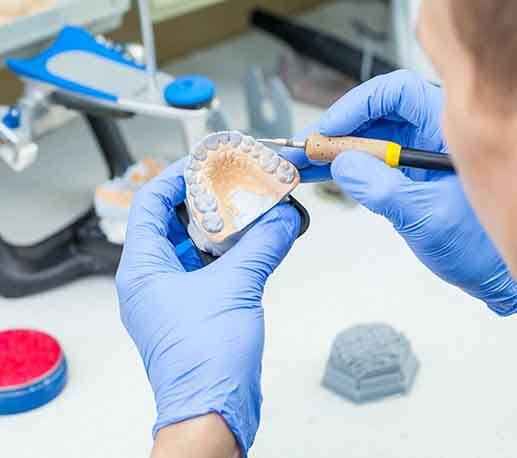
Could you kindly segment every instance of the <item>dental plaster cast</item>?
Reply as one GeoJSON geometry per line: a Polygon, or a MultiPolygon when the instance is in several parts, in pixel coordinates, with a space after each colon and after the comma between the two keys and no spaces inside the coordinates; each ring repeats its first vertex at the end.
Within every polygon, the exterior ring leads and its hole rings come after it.
{"type": "Polygon", "coordinates": [[[188,233],[198,248],[214,256],[220,256],[236,243],[251,223],[283,199],[299,184],[300,178],[297,169],[290,163],[279,156],[276,152],[253,139],[236,131],[212,133],[194,146],[187,160],[184,173],[187,190],[187,206],[189,217],[188,233]]]}
{"type": "Polygon", "coordinates": [[[139,162],[129,167],[123,176],[114,178],[98,186],[95,193],[94,204],[96,212],[100,219],[99,224],[104,233],[110,242],[120,244],[124,242],[127,223],[130,207],[136,192],[145,184],[164,170],[167,164],[165,161],[150,157],[146,157],[139,162]]]}
{"type": "Polygon", "coordinates": [[[9,22],[19,16],[27,15],[50,7],[55,4],[55,0],[0,0],[0,23],[5,22],[9,22]]]}

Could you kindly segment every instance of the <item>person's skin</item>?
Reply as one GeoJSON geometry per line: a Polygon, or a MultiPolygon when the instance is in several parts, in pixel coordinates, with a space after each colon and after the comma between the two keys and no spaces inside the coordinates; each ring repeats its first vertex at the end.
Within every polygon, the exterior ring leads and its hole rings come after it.
{"type": "Polygon", "coordinates": [[[157,433],[151,457],[154,458],[169,458],[173,457],[196,458],[240,458],[240,451],[236,441],[232,433],[222,418],[216,414],[210,414],[204,416],[169,425],[163,428],[157,433]]]}
{"type": "Polygon", "coordinates": [[[517,130],[517,115],[514,100],[507,100],[484,80],[484,74],[477,68],[470,55],[457,37],[449,5],[453,0],[425,0],[420,14],[418,29],[419,40],[441,77],[447,95],[443,118],[443,129],[466,193],[481,222],[488,232],[501,253],[513,275],[517,276],[517,185],[517,155],[515,137],[517,130]]]}

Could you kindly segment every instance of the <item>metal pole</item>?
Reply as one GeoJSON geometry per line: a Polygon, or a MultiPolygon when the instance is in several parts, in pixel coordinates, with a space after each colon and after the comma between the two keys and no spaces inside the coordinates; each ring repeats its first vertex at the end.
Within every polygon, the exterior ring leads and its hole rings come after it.
{"type": "Polygon", "coordinates": [[[123,136],[115,120],[108,117],[104,117],[83,113],[83,114],[91,128],[93,133],[102,153],[108,167],[110,179],[116,176],[122,176],[126,171],[134,162],[131,156],[123,136]]]}
{"type": "Polygon", "coordinates": [[[150,12],[149,4],[148,0],[138,0],[139,11],[141,31],[145,53],[146,71],[147,69],[149,89],[153,95],[158,95],[159,91],[156,76],[157,69],[156,62],[156,58],[154,36],[152,18],[150,12]]]}

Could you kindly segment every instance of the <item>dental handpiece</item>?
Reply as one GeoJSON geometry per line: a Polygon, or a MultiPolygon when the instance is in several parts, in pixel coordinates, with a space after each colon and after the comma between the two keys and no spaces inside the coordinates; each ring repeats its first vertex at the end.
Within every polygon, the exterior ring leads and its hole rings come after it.
{"type": "Polygon", "coordinates": [[[340,154],[348,150],[354,150],[366,153],[376,157],[391,167],[412,167],[431,170],[455,171],[455,167],[449,154],[406,148],[397,143],[383,140],[349,136],[339,137],[329,137],[315,133],[308,136],[305,141],[299,141],[281,138],[273,139],[258,139],[257,141],[285,147],[291,147],[304,149],[308,158],[315,161],[330,163],[340,154]]]}

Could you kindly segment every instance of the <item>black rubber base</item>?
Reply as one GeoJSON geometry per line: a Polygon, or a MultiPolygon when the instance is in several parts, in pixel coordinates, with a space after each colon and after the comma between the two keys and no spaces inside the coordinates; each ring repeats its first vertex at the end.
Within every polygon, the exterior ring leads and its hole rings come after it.
{"type": "Polygon", "coordinates": [[[13,246],[0,238],[0,295],[10,298],[20,297],[41,292],[57,287],[84,276],[95,274],[106,274],[113,275],[116,271],[123,246],[110,243],[106,238],[98,225],[98,219],[93,208],[76,221],[53,235],[38,243],[28,246],[13,246]]]}
{"type": "MultiPolygon", "coordinates": [[[[288,197],[290,203],[294,206],[299,213],[301,218],[300,232],[299,233],[298,238],[302,236],[308,229],[310,225],[310,216],[307,210],[298,200],[291,196],[288,197]]],[[[176,214],[186,231],[189,223],[189,215],[185,203],[182,203],[176,207],[176,214]]],[[[215,257],[208,253],[201,250],[194,244],[196,250],[199,257],[204,265],[207,265],[215,261],[219,257],[215,257]]]]}

